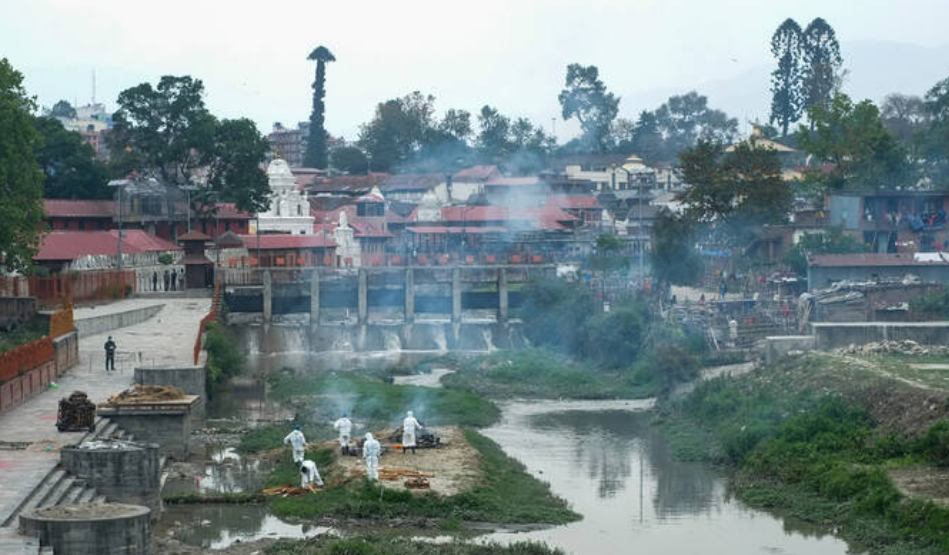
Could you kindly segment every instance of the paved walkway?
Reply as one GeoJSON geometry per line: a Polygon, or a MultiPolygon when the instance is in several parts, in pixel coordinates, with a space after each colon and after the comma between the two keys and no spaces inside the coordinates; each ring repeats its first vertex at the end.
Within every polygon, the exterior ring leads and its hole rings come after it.
{"type": "MultiPolygon", "coordinates": [[[[57,388],[48,390],[31,398],[19,406],[0,414],[0,521],[6,519],[21,501],[59,461],[58,448],[78,441],[85,432],[60,433],[55,428],[59,399],[76,390],[85,391],[96,404],[104,401],[111,395],[130,386],[136,366],[158,364],[191,364],[193,360],[193,347],[200,319],[210,310],[211,299],[186,298],[165,300],[163,309],[155,317],[136,325],[82,338],[79,342],[79,364],[60,377],[57,388]],[[104,372],[104,344],[108,335],[112,335],[117,345],[116,372],[104,372]]],[[[130,299],[95,308],[83,308],[77,311],[76,318],[88,317],[109,312],[128,310],[150,304],[157,304],[155,300],[130,299]]]]}

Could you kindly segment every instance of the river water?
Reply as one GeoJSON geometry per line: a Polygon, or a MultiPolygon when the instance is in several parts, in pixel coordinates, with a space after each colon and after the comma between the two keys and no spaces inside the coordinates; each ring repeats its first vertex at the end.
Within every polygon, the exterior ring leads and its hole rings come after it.
{"type": "MultiPolygon", "coordinates": [[[[763,554],[840,555],[851,553],[846,543],[823,530],[799,521],[749,508],[728,495],[726,476],[704,464],[673,462],[664,433],[650,424],[652,401],[555,402],[512,402],[503,405],[503,421],[482,433],[496,441],[509,455],[521,461],[532,475],[550,484],[554,493],[565,499],[584,519],[573,524],[528,532],[498,532],[479,537],[479,541],[542,541],[571,553],[605,555],[630,553],[744,555],[763,554]]],[[[185,543],[213,549],[266,537],[303,537],[327,531],[324,527],[284,522],[259,505],[174,505],[168,506],[156,533],[174,533],[185,543]],[[175,523],[195,523],[183,528],[175,523]]],[[[249,466],[245,461],[214,460],[199,490],[238,491],[254,479],[241,480],[232,473],[246,472],[261,479],[267,470],[249,466]]],[[[257,402],[261,395],[238,391],[231,397],[222,397],[219,401],[246,417],[260,412],[273,417],[266,403],[257,402]]],[[[215,457],[234,457],[229,449],[215,457]]]]}
{"type": "Polygon", "coordinates": [[[534,476],[549,483],[554,493],[566,499],[584,519],[571,525],[524,533],[493,533],[485,539],[502,542],[530,540],[543,541],[571,553],[604,555],[633,553],[742,555],[765,554],[838,555],[852,553],[845,542],[806,523],[751,509],[728,495],[726,476],[703,464],[673,462],[665,436],[651,424],[650,401],[600,402],[547,402],[506,404],[502,422],[483,433],[500,444],[506,453],[522,462],[534,476]]]}

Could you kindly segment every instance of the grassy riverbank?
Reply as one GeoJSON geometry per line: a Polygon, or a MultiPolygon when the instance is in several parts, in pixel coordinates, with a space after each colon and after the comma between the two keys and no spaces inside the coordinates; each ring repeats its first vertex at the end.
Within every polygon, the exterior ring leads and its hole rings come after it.
{"type": "MultiPolygon", "coordinates": [[[[490,522],[500,524],[561,524],[580,519],[579,515],[570,510],[562,499],[555,497],[546,485],[530,475],[520,463],[505,455],[497,444],[474,431],[467,430],[463,437],[477,450],[481,478],[471,489],[454,495],[442,496],[431,493],[414,494],[408,491],[382,487],[359,478],[336,487],[330,487],[318,494],[298,497],[272,497],[269,501],[272,510],[276,515],[309,518],[328,517],[395,520],[438,523],[443,526],[466,521],[490,522]]],[[[317,464],[324,479],[328,483],[343,477],[334,452],[326,449],[308,453],[317,464]]],[[[285,459],[274,469],[267,482],[268,487],[299,483],[299,471],[291,461],[285,459]]]]}
{"type": "Polygon", "coordinates": [[[945,391],[906,383],[896,366],[862,358],[818,353],[768,366],[736,378],[721,378],[699,385],[689,396],[663,407],[663,423],[670,432],[673,451],[679,458],[716,461],[735,468],[735,487],[739,497],[753,506],[773,508],[837,530],[843,537],[875,553],[929,554],[949,552],[949,509],[922,495],[909,496],[898,488],[889,474],[896,469],[914,468],[937,473],[939,466],[949,465],[949,408],[945,391]]]}
{"type": "Polygon", "coordinates": [[[539,349],[525,349],[510,351],[501,351],[460,362],[458,371],[441,379],[446,388],[466,391],[492,399],[515,398],[554,399],[586,399],[643,398],[655,395],[658,388],[651,374],[636,371],[624,372],[596,368],[588,364],[573,362],[569,358],[539,349]]]}
{"type": "Polygon", "coordinates": [[[484,545],[460,541],[445,543],[437,543],[402,537],[370,536],[361,538],[343,539],[319,537],[302,540],[282,540],[267,548],[264,552],[268,555],[425,555],[562,555],[564,551],[550,548],[540,543],[522,542],[509,545],[489,544],[484,545]]]}
{"type": "MultiPolygon", "coordinates": [[[[491,402],[468,391],[429,388],[388,383],[375,375],[355,372],[312,375],[301,375],[291,369],[285,369],[269,377],[269,394],[272,399],[294,408],[305,435],[310,442],[330,439],[336,435],[330,424],[347,412],[356,424],[355,434],[360,434],[367,430],[394,428],[401,424],[407,410],[413,410],[420,421],[431,426],[456,425],[472,428],[488,427],[500,419],[500,410],[491,402]]],[[[241,453],[254,453],[281,447],[283,439],[292,427],[288,425],[265,427],[250,431],[242,437],[237,449],[241,453]]]]}

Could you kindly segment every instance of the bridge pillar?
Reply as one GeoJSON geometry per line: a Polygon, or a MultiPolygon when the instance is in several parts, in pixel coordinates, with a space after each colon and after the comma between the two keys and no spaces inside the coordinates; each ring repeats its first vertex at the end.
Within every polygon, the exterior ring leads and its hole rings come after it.
{"type": "Polygon", "coordinates": [[[268,323],[272,322],[272,277],[270,271],[265,271],[262,276],[263,314],[264,321],[268,323]]]}
{"type": "Polygon", "coordinates": [[[310,325],[318,325],[320,318],[320,276],[318,270],[314,270],[311,278],[310,289],[310,325]]]}
{"type": "Polygon", "coordinates": [[[413,323],[415,318],[415,310],[414,293],[415,289],[414,284],[414,269],[410,268],[405,269],[404,286],[404,319],[406,323],[413,323]]]}
{"type": "Polygon", "coordinates": [[[508,319],[508,311],[509,307],[508,296],[508,285],[507,272],[506,268],[502,267],[498,269],[498,281],[497,285],[498,291],[498,298],[499,302],[497,320],[500,322],[506,322],[508,319]]]}
{"type": "Polygon", "coordinates": [[[368,294],[369,290],[368,279],[368,270],[364,268],[360,268],[358,271],[357,313],[359,325],[368,323],[368,314],[369,310],[368,301],[368,294]]]}
{"type": "Polygon", "coordinates": [[[459,267],[454,267],[451,274],[452,278],[452,322],[460,322],[462,315],[462,298],[461,275],[461,271],[459,267]]]}

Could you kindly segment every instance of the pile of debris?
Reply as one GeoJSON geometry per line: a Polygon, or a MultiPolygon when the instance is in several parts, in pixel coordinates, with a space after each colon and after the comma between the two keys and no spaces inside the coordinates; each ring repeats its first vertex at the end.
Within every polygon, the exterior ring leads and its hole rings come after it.
{"type": "Polygon", "coordinates": [[[938,345],[924,345],[912,340],[904,340],[900,341],[892,341],[872,342],[861,345],[852,344],[844,348],[837,349],[836,353],[843,354],[869,355],[890,354],[896,354],[917,356],[936,355],[945,355],[949,354],[949,347],[938,345]]]}
{"type": "Polygon", "coordinates": [[[180,389],[172,386],[156,385],[146,385],[136,384],[132,388],[111,396],[105,403],[100,404],[100,406],[109,406],[118,404],[143,403],[169,401],[180,400],[186,397],[185,393],[180,389]]]}
{"type": "MultiPolygon", "coordinates": [[[[435,430],[429,428],[423,427],[416,433],[416,444],[417,448],[438,448],[441,444],[441,438],[435,430]]],[[[387,439],[394,443],[393,448],[397,450],[401,448],[403,432],[403,427],[399,426],[387,439]]]]}
{"type": "Polygon", "coordinates": [[[95,419],[96,407],[88,398],[87,394],[81,391],[75,391],[68,398],[64,398],[59,401],[56,425],[57,429],[61,432],[72,431],[78,431],[84,429],[91,431],[95,431],[95,419]]]}
{"type": "Polygon", "coordinates": [[[389,467],[382,466],[384,467],[379,468],[379,479],[389,481],[397,481],[402,478],[419,479],[431,478],[436,475],[433,473],[425,473],[414,470],[389,467]]]}

